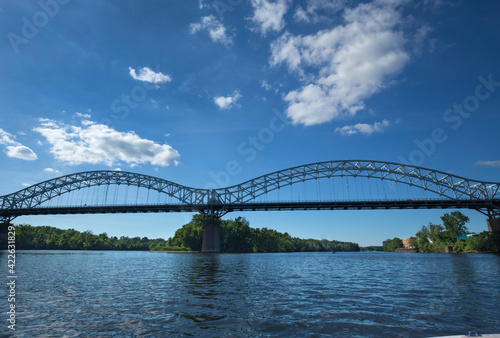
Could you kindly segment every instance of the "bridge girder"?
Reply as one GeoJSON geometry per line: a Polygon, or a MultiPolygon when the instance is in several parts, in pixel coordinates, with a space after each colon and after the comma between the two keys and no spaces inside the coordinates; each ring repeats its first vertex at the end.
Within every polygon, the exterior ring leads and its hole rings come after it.
{"type": "Polygon", "coordinates": [[[386,180],[431,192],[443,199],[481,201],[485,213],[499,216],[500,183],[473,180],[431,169],[390,162],[359,160],[345,160],[320,162],[298,166],[263,175],[236,185],[213,190],[192,188],[156,177],[123,171],[96,171],[82,172],[63,176],[42,182],[8,195],[0,196],[0,216],[7,217],[10,210],[32,209],[55,197],[77,190],[104,185],[120,185],[135,186],[157,191],[176,199],[179,204],[194,206],[211,206],[200,210],[217,215],[224,213],[221,206],[238,205],[249,203],[255,203],[257,198],[278,189],[307,181],[340,177],[361,177],[371,179],[386,180]]]}
{"type": "Polygon", "coordinates": [[[91,171],[67,175],[39,183],[14,193],[0,197],[0,203],[1,209],[12,209],[33,208],[57,196],[74,191],[95,186],[108,185],[120,185],[135,186],[157,191],[165,194],[177,200],[181,203],[192,204],[194,200],[203,200],[208,194],[210,190],[202,189],[197,189],[184,186],[159,178],[135,173],[119,171],[91,171]]]}
{"type": "Polygon", "coordinates": [[[250,202],[263,195],[285,186],[322,178],[343,177],[361,177],[392,181],[396,183],[404,184],[435,193],[441,198],[458,199],[468,199],[491,200],[500,198],[499,183],[472,180],[435,170],[396,163],[386,162],[355,160],[348,161],[333,161],[314,163],[282,170],[261,176],[233,186],[216,190],[224,203],[243,203],[250,202]]]}

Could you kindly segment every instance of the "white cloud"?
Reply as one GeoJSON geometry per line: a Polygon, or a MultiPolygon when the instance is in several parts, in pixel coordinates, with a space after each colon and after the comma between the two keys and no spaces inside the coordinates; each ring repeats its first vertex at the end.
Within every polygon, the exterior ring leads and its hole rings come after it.
{"type": "Polygon", "coordinates": [[[381,122],[376,122],[373,124],[360,123],[353,125],[345,126],[341,128],[337,128],[334,130],[342,135],[353,135],[359,133],[365,135],[370,135],[374,133],[378,133],[383,132],[384,128],[389,126],[390,122],[388,120],[384,120],[381,122]]]}
{"type": "Polygon", "coordinates": [[[37,155],[28,147],[23,145],[15,145],[13,146],[8,146],[6,147],[7,151],[7,156],[24,160],[32,161],[37,159],[37,155]]]}
{"type": "Polygon", "coordinates": [[[272,88],[273,87],[264,80],[262,80],[261,83],[261,87],[265,89],[267,91],[271,90],[272,88]]]}
{"type": "Polygon", "coordinates": [[[234,105],[235,105],[237,100],[241,98],[243,96],[238,92],[240,91],[234,91],[232,95],[227,97],[220,96],[218,97],[214,97],[214,101],[217,106],[221,109],[229,109],[234,105]]]}
{"type": "Polygon", "coordinates": [[[352,9],[346,9],[343,16],[345,24],[310,35],[302,36],[294,36],[287,32],[271,44],[270,66],[287,65],[290,72],[297,74],[304,83],[303,86],[286,94],[284,98],[288,105],[287,114],[295,124],[313,125],[327,122],[339,117],[352,116],[365,107],[364,100],[388,86],[393,76],[400,72],[409,61],[410,57],[404,48],[406,40],[403,36],[403,32],[397,29],[402,20],[397,10],[398,1],[377,0],[371,3],[362,4],[352,9]]]}
{"type": "Polygon", "coordinates": [[[192,23],[190,26],[190,33],[194,34],[205,29],[208,33],[210,38],[213,42],[220,43],[227,46],[232,45],[233,43],[232,37],[228,35],[227,31],[223,24],[213,15],[202,17],[200,22],[196,23],[192,23]]]}
{"type": "Polygon", "coordinates": [[[199,0],[199,8],[200,10],[205,8],[209,8],[210,6],[206,4],[204,0],[199,0]]]}
{"type": "Polygon", "coordinates": [[[16,143],[17,142],[13,140],[14,136],[0,128],[0,144],[2,144],[4,145],[16,143]]]}
{"type": "Polygon", "coordinates": [[[79,126],[71,126],[47,119],[40,119],[41,125],[33,130],[46,138],[51,147],[51,153],[61,162],[72,165],[87,164],[104,164],[110,166],[124,162],[132,166],[147,163],[159,166],[167,166],[171,164],[178,164],[179,155],[177,151],[167,144],[158,144],[150,140],[144,139],[132,132],[119,132],[105,125],[93,122],[79,126]]]}
{"type": "Polygon", "coordinates": [[[0,128],[0,145],[5,145],[7,156],[14,158],[31,161],[37,159],[37,155],[28,147],[23,145],[15,140],[16,137],[0,128]]]}
{"type": "MultiPolygon", "coordinates": [[[[415,54],[421,54],[423,50],[425,42],[427,41],[427,37],[429,33],[433,30],[429,25],[425,24],[419,28],[415,34],[414,39],[414,44],[413,49],[415,54]]],[[[432,52],[433,50],[433,46],[429,40],[429,51],[432,52]]]]}
{"type": "Polygon", "coordinates": [[[58,170],[51,168],[45,168],[44,171],[50,173],[59,174],[62,173],[58,170]]]}
{"type": "Polygon", "coordinates": [[[91,115],[89,114],[84,114],[77,112],[76,111],[76,116],[77,116],[84,119],[90,119],[91,117],[91,115]]]}
{"type": "Polygon", "coordinates": [[[496,161],[478,161],[474,164],[476,165],[485,166],[496,167],[500,167],[500,160],[496,161]]]}
{"type": "Polygon", "coordinates": [[[136,80],[146,82],[158,84],[159,83],[163,83],[172,81],[171,77],[160,72],[157,73],[147,67],[142,67],[144,68],[139,69],[138,74],[137,71],[133,68],[129,67],[129,72],[132,77],[136,80]]]}
{"type": "Polygon", "coordinates": [[[305,6],[305,10],[301,5],[298,5],[294,14],[294,18],[296,21],[310,23],[315,23],[326,20],[331,19],[333,14],[341,10],[345,7],[346,0],[308,0],[305,6]]]}
{"type": "Polygon", "coordinates": [[[273,1],[267,0],[252,0],[251,2],[254,9],[254,13],[251,20],[257,27],[261,34],[266,35],[268,31],[274,31],[279,32],[283,29],[285,25],[284,16],[288,9],[289,0],[277,0],[273,1]]]}

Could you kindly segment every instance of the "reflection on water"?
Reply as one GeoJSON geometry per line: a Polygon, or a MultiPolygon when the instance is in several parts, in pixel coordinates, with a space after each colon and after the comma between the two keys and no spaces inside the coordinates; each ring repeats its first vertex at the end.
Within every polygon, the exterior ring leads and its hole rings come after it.
{"type": "MultiPolygon", "coordinates": [[[[496,305],[500,303],[500,257],[493,255],[410,254],[368,253],[216,254],[179,254],[136,252],[116,252],[26,251],[17,255],[18,284],[16,298],[17,318],[16,335],[29,337],[42,335],[63,336],[172,336],[188,335],[199,336],[293,336],[320,335],[372,337],[389,336],[412,337],[465,333],[472,330],[484,333],[494,333],[500,326],[500,315],[496,305]]],[[[2,314],[7,311],[7,293],[0,302],[2,314]]],[[[1,265],[6,277],[7,256],[2,253],[1,265]]]]}

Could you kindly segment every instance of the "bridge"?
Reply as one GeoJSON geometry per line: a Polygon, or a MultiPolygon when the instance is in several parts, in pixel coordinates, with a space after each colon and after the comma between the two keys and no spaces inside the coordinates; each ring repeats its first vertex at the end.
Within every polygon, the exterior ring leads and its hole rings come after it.
{"type": "Polygon", "coordinates": [[[207,215],[203,237],[203,252],[220,252],[220,230],[219,219],[228,212],[239,211],[327,210],[363,210],[461,208],[474,209],[486,215],[489,231],[500,230],[500,183],[478,181],[427,168],[389,162],[358,160],[342,160],[321,162],[298,166],[263,175],[239,184],[219,189],[201,189],[189,187],[156,177],[123,171],[87,171],[63,176],[42,182],[5,196],[0,196],[0,221],[3,235],[9,223],[17,217],[27,215],[167,212],[199,212],[207,215]]]}

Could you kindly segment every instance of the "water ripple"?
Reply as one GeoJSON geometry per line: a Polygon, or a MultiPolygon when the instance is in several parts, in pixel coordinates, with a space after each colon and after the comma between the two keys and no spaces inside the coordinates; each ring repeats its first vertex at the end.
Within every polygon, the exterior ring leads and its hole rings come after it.
{"type": "MultiPolygon", "coordinates": [[[[465,255],[358,253],[231,254],[223,255],[179,254],[136,252],[43,252],[29,251],[18,254],[18,284],[16,290],[17,328],[15,336],[24,337],[42,336],[57,337],[122,336],[128,337],[201,336],[207,337],[288,336],[410,337],[461,334],[472,330],[493,334],[500,326],[500,316],[497,307],[500,302],[500,289],[495,281],[500,280],[500,257],[493,255],[465,255]]],[[[1,255],[2,266],[6,266],[6,255],[1,255]]],[[[2,305],[2,313],[7,312],[6,301],[2,305]]]]}

